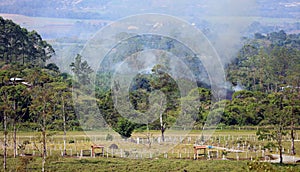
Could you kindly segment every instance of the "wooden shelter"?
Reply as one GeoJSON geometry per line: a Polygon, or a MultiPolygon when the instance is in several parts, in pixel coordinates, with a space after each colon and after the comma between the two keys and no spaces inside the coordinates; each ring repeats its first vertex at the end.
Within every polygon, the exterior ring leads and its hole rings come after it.
{"type": "Polygon", "coordinates": [[[198,159],[199,155],[202,156],[206,156],[206,152],[207,146],[201,145],[198,145],[194,146],[194,159],[198,159]]]}
{"type": "Polygon", "coordinates": [[[198,159],[199,155],[200,156],[208,157],[209,159],[212,158],[218,158],[219,153],[218,150],[213,148],[213,146],[199,145],[195,145],[194,148],[194,159],[198,159]]]}
{"type": "Polygon", "coordinates": [[[92,157],[95,157],[95,149],[102,149],[102,155],[104,155],[104,146],[100,145],[92,145],[91,147],[92,151],[91,149],[92,152],[91,153],[92,157]]]}

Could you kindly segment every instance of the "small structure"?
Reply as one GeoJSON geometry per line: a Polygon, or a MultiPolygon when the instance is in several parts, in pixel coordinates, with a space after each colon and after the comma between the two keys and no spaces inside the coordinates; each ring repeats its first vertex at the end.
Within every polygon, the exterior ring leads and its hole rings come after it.
{"type": "Polygon", "coordinates": [[[218,150],[214,149],[210,150],[208,150],[208,157],[209,159],[214,158],[218,158],[218,150]]]}
{"type": "Polygon", "coordinates": [[[213,146],[199,145],[195,145],[194,148],[194,159],[198,159],[199,155],[200,156],[208,157],[209,159],[212,158],[218,158],[218,150],[214,149],[213,146]]]}
{"type": "Polygon", "coordinates": [[[102,149],[102,155],[104,155],[104,146],[100,145],[92,145],[91,148],[92,149],[91,152],[92,150],[91,155],[93,157],[95,157],[95,149],[102,149]]]}
{"type": "Polygon", "coordinates": [[[207,146],[201,145],[195,145],[194,148],[194,159],[198,159],[199,154],[201,156],[206,156],[206,152],[207,146]]]}
{"type": "Polygon", "coordinates": [[[19,83],[24,85],[28,87],[29,87],[33,86],[27,82],[24,82],[26,81],[22,78],[16,78],[18,77],[14,78],[10,78],[10,83],[9,84],[13,85],[18,84],[19,84],[19,83]]]}

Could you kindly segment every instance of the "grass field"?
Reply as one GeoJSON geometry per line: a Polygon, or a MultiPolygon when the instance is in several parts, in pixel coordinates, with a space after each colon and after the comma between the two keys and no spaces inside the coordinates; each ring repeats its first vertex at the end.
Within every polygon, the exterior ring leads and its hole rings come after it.
{"type": "MultiPolygon", "coordinates": [[[[242,171],[250,171],[250,166],[249,161],[239,161],[217,160],[209,160],[205,161],[201,160],[166,159],[162,158],[148,159],[142,159],[113,158],[105,158],[101,157],[93,158],[64,158],[55,156],[51,156],[47,158],[46,171],[61,172],[65,172],[70,171],[74,172],[81,171],[79,172],[104,171],[155,171],[159,172],[170,171],[168,172],[177,171],[184,171],[184,170],[193,172],[200,171],[242,171]]],[[[19,157],[15,159],[11,158],[8,159],[8,171],[41,171],[41,158],[37,157],[30,160],[26,157],[19,157]],[[24,163],[24,162],[28,161],[28,164],[24,163]]],[[[287,164],[283,165],[275,164],[259,163],[259,166],[266,166],[273,171],[284,171],[282,172],[291,171],[300,171],[300,164],[287,164]]],[[[2,158],[0,164],[2,167],[3,160],[2,158]]]]}
{"type": "MultiPolygon", "coordinates": [[[[145,133],[137,132],[133,134],[129,141],[125,141],[110,131],[68,132],[66,148],[68,156],[63,158],[61,155],[63,148],[63,132],[51,132],[47,139],[47,143],[48,155],[46,167],[47,171],[130,171],[225,171],[249,171],[249,167],[258,166],[257,168],[272,169],[271,171],[300,171],[300,164],[295,163],[282,166],[278,164],[263,163],[254,161],[259,159],[263,160],[265,155],[276,154],[275,147],[273,152],[263,151],[263,147],[267,142],[258,140],[254,130],[217,130],[209,140],[204,144],[231,149],[241,150],[242,152],[238,153],[229,151],[226,156],[227,160],[222,160],[222,150],[218,150],[218,157],[200,157],[199,160],[194,160],[193,144],[201,137],[201,131],[192,131],[183,137],[186,133],[181,131],[175,131],[169,132],[165,137],[170,139],[163,143],[156,140],[160,135],[160,131],[151,131],[152,144],[150,148],[146,142],[145,133]],[[91,159],[89,151],[94,144],[105,146],[104,153],[91,159]],[[113,150],[108,147],[113,144],[119,145],[119,149],[113,150]],[[110,132],[114,139],[110,140],[105,139],[110,132]],[[82,151],[87,151],[87,153],[81,155],[82,151]],[[141,143],[136,143],[138,137],[141,143]],[[179,140],[179,136],[182,136],[182,141],[179,140]],[[251,150],[247,149],[251,146],[251,150]]],[[[12,137],[12,133],[9,134],[8,145],[8,171],[41,171],[41,160],[40,156],[41,146],[39,133],[25,132],[19,132],[17,138],[18,145],[26,141],[30,141],[23,150],[18,150],[19,154],[24,153],[30,156],[25,156],[13,158],[12,137]]],[[[285,155],[290,147],[290,143],[287,139],[284,143],[285,155]]],[[[300,155],[300,142],[296,141],[296,147],[297,155],[300,155]]],[[[102,153],[99,149],[95,153],[102,153]]],[[[2,158],[0,164],[2,167],[3,161],[2,158]]],[[[4,155],[1,150],[0,154],[4,155]]]]}

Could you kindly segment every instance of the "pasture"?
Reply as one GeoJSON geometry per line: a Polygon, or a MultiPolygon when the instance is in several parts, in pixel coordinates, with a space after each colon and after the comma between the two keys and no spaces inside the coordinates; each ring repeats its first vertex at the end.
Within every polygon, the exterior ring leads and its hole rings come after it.
{"type": "MultiPolygon", "coordinates": [[[[167,134],[163,143],[160,139],[160,133],[157,131],[150,131],[149,133],[139,132],[135,132],[132,137],[128,139],[124,139],[109,131],[77,132],[68,132],[66,139],[66,148],[67,156],[63,157],[63,134],[60,132],[49,132],[47,139],[47,152],[48,154],[46,166],[47,171],[150,171],[181,171],[185,170],[190,171],[242,171],[249,170],[249,166],[253,163],[259,166],[266,161],[268,168],[280,171],[286,171],[290,169],[294,171],[300,171],[300,165],[296,164],[297,156],[293,157],[283,166],[271,163],[275,160],[274,154],[279,154],[276,148],[268,147],[268,142],[263,140],[260,142],[255,134],[256,130],[218,130],[208,139],[205,135],[201,135],[201,131],[193,131],[184,136],[185,132],[179,131],[172,131],[167,134]],[[206,155],[195,155],[193,145],[198,144],[210,145],[211,149],[207,149],[206,155]],[[91,154],[91,145],[103,145],[105,150],[95,149],[95,155],[91,154]],[[205,140],[204,144],[201,140],[205,140]],[[116,145],[117,147],[111,146],[116,145]],[[198,160],[193,159],[198,158],[198,160]]],[[[13,148],[12,135],[9,133],[8,152],[8,167],[9,171],[23,170],[34,171],[40,171],[41,167],[41,158],[40,158],[42,147],[40,139],[40,133],[19,132],[17,138],[17,142],[19,146],[18,151],[19,156],[13,159],[13,148]]],[[[290,142],[287,136],[284,140],[284,154],[288,155],[290,151],[290,142]]],[[[297,132],[295,141],[297,155],[300,155],[300,145],[297,132]]],[[[3,163],[3,159],[1,159],[1,164],[3,163]]]]}

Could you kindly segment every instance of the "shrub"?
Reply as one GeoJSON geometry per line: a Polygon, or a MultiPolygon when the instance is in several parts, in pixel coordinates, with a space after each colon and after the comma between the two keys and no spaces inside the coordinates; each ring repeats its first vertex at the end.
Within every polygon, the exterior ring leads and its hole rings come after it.
{"type": "Polygon", "coordinates": [[[107,134],[106,137],[105,141],[106,140],[107,141],[112,141],[113,140],[113,136],[111,134],[107,134]]]}

